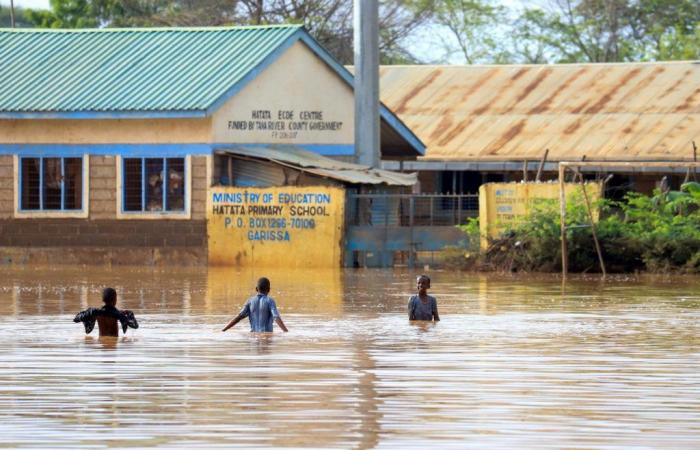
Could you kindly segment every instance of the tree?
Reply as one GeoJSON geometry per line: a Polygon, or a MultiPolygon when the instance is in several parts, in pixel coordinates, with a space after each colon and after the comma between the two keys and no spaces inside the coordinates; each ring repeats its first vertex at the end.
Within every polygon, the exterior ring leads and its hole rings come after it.
{"type": "Polygon", "coordinates": [[[499,24],[507,15],[506,9],[502,6],[493,3],[489,0],[436,0],[434,7],[434,22],[446,28],[456,43],[459,52],[467,64],[473,64],[479,62],[498,62],[503,59],[503,54],[498,45],[498,30],[499,24]]]}
{"type": "MultiPolygon", "coordinates": [[[[312,35],[344,64],[353,63],[353,32],[352,2],[348,0],[51,0],[51,12],[34,12],[31,19],[36,26],[66,28],[104,26],[116,27],[157,26],[204,26],[282,24],[288,23],[303,24],[312,35]]],[[[404,61],[416,61],[404,42],[405,37],[425,22],[430,15],[432,0],[382,0],[380,8],[380,51],[383,62],[404,61]]]]}
{"type": "Polygon", "coordinates": [[[527,35],[529,41],[541,47],[553,62],[608,62],[698,58],[697,28],[700,23],[700,3],[696,0],[550,0],[548,9],[530,9],[525,11],[519,19],[519,26],[527,35]]]}

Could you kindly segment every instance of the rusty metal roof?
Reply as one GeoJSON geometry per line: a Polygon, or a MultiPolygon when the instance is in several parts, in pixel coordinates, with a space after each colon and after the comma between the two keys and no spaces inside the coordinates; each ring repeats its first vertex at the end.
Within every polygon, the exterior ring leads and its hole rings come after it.
{"type": "Polygon", "coordinates": [[[587,160],[614,161],[671,160],[692,159],[692,140],[700,141],[700,62],[602,64],[469,66],[382,66],[381,71],[381,98],[427,146],[425,160],[506,161],[537,159],[549,148],[549,160],[579,160],[585,155],[587,160]]]}
{"type": "Polygon", "coordinates": [[[293,145],[271,145],[267,146],[245,145],[233,145],[217,147],[218,152],[264,160],[291,166],[305,172],[351,184],[369,184],[373,185],[382,184],[393,186],[411,186],[417,183],[417,175],[413,173],[402,173],[370,168],[366,166],[335,160],[303,149],[293,145]]]}

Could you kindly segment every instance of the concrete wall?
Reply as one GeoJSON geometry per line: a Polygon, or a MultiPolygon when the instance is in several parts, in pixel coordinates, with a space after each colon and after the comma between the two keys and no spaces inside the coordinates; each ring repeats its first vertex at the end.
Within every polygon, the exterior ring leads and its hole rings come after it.
{"type": "Polygon", "coordinates": [[[14,185],[13,176],[13,157],[9,155],[0,155],[0,220],[12,217],[14,205],[13,200],[14,185]]]}
{"type": "Polygon", "coordinates": [[[191,220],[150,219],[117,220],[117,158],[113,156],[90,156],[89,203],[89,213],[87,218],[13,218],[14,196],[13,156],[0,156],[0,263],[48,263],[101,264],[194,265],[206,264],[207,248],[206,207],[208,158],[204,156],[191,156],[192,185],[191,190],[191,220]]]}

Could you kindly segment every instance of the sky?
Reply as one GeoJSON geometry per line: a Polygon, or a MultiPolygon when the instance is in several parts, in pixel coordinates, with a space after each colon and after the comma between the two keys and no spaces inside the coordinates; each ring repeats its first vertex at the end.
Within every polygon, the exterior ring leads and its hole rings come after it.
{"type": "MultiPolygon", "coordinates": [[[[38,9],[50,9],[49,0],[14,0],[15,6],[31,8],[38,9]]],[[[0,0],[0,4],[5,5],[9,5],[11,1],[7,0],[0,0]]]]}

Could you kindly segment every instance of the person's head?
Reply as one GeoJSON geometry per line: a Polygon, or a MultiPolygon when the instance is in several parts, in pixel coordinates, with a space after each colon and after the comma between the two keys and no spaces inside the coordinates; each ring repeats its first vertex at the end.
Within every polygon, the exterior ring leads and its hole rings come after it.
{"type": "Polygon", "coordinates": [[[102,294],[102,299],[105,304],[106,305],[111,306],[115,306],[117,302],[117,294],[115,289],[108,287],[103,289],[102,294]]]}
{"type": "Polygon", "coordinates": [[[419,293],[420,294],[425,294],[430,287],[430,278],[426,275],[421,275],[416,278],[417,289],[419,293]]]}
{"type": "Polygon", "coordinates": [[[269,293],[270,289],[270,281],[267,277],[262,277],[258,279],[256,286],[256,290],[258,293],[265,294],[265,295],[269,293]]]}

